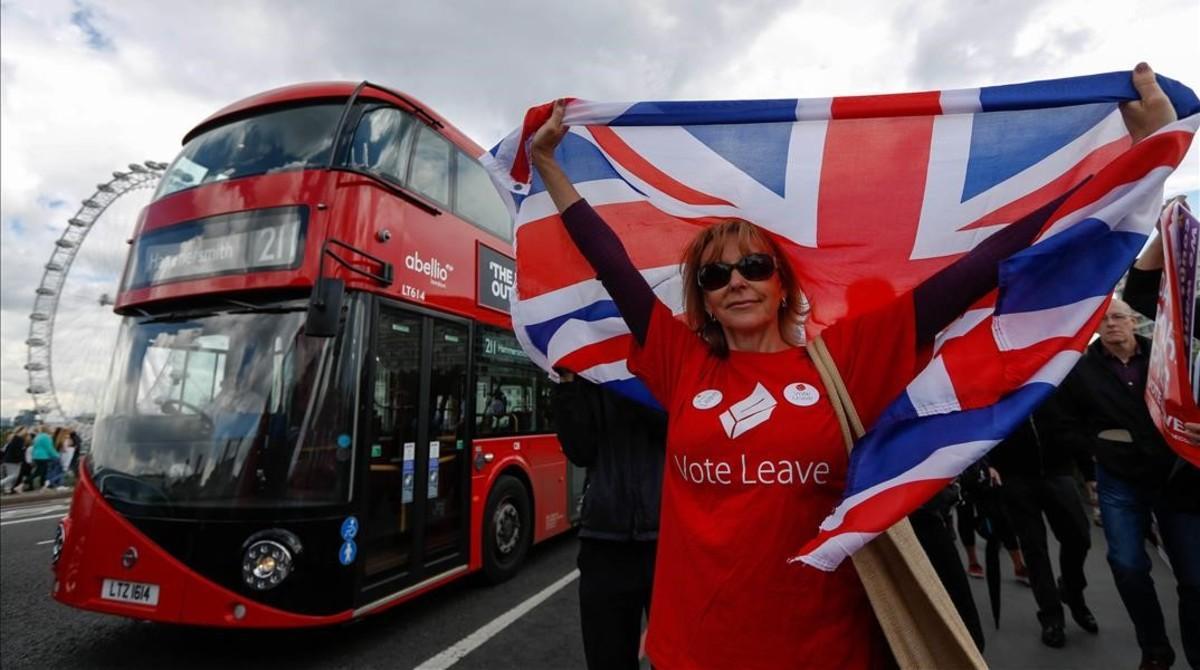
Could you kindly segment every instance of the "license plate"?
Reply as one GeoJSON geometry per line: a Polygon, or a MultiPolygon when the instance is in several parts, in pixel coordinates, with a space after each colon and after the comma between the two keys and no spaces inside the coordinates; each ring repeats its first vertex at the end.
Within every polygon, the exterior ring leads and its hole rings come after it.
{"type": "Polygon", "coordinates": [[[153,606],[158,605],[160,587],[156,584],[151,584],[131,582],[121,580],[105,579],[102,585],[101,598],[114,601],[153,606]]]}

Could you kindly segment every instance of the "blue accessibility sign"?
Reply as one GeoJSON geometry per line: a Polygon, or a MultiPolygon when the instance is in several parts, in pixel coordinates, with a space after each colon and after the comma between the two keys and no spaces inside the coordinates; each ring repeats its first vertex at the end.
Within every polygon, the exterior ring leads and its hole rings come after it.
{"type": "Polygon", "coordinates": [[[339,560],[342,565],[349,565],[354,562],[357,551],[356,543],[352,540],[346,540],[341,546],[339,552],[339,560]]]}
{"type": "Polygon", "coordinates": [[[356,516],[348,516],[342,523],[340,531],[342,539],[347,541],[355,539],[359,526],[356,516]]]}

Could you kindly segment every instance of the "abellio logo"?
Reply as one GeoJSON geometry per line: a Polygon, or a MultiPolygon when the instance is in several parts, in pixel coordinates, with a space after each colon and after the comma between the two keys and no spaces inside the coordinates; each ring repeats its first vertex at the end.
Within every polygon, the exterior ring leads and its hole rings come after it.
{"type": "Polygon", "coordinates": [[[455,268],[451,265],[442,263],[436,258],[432,257],[426,260],[421,258],[417,250],[405,257],[405,267],[428,277],[433,285],[444,288],[450,274],[455,268]]]}

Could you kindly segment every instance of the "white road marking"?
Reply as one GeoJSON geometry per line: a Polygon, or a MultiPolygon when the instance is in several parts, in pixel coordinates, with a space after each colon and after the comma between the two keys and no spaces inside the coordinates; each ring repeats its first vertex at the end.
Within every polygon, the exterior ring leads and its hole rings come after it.
{"type": "Polygon", "coordinates": [[[1171,568],[1171,564],[1170,559],[1165,550],[1165,548],[1161,542],[1156,546],[1156,551],[1161,558],[1168,567],[1171,568]]]}
{"type": "Polygon", "coordinates": [[[51,543],[55,541],[54,539],[48,539],[50,540],[46,540],[35,543],[38,546],[47,544],[51,543]]]}
{"type": "Polygon", "coordinates": [[[452,666],[484,643],[579,577],[579,570],[573,570],[560,579],[462,639],[457,643],[419,665],[416,670],[442,670],[452,666]]]}
{"type": "Polygon", "coordinates": [[[29,522],[51,519],[61,519],[65,517],[65,515],[55,514],[45,516],[41,516],[32,518],[26,518],[0,522],[0,526],[6,526],[29,522]]]}
{"type": "Polygon", "coordinates": [[[60,511],[65,511],[69,509],[69,504],[63,504],[40,505],[6,510],[0,512],[0,520],[30,516],[44,515],[51,512],[60,511]]]}

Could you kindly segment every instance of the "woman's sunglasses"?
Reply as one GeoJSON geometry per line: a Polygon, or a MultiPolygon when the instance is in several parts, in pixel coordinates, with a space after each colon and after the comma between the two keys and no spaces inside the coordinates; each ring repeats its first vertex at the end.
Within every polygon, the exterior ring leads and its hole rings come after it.
{"type": "Polygon", "coordinates": [[[752,281],[761,281],[770,278],[776,270],[776,265],[773,257],[764,253],[753,253],[743,257],[733,264],[718,262],[708,263],[701,266],[697,274],[697,280],[700,287],[706,291],[714,291],[727,286],[730,281],[734,268],[744,279],[752,281]]]}

